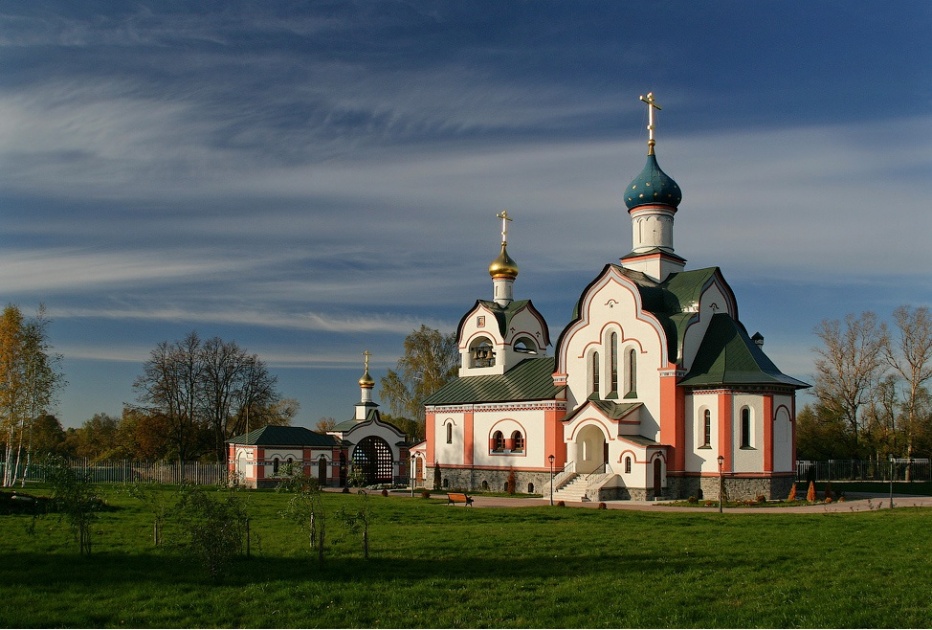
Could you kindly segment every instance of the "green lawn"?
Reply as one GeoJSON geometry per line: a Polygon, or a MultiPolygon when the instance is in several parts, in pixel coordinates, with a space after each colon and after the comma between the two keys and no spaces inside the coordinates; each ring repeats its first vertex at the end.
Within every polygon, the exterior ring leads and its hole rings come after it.
{"type": "MultiPolygon", "coordinates": [[[[309,552],[304,534],[279,516],[289,497],[269,492],[246,493],[251,520],[252,558],[240,558],[222,584],[213,584],[204,571],[171,544],[153,548],[151,518],[141,503],[112,488],[101,489],[114,511],[102,513],[94,526],[94,555],[81,558],[67,525],[54,516],[41,517],[30,534],[30,516],[0,516],[0,626],[13,627],[709,627],[932,627],[932,510],[909,509],[833,514],[786,514],[776,510],[758,514],[664,513],[543,507],[479,509],[446,506],[444,500],[370,495],[367,502],[375,518],[371,528],[371,559],[364,561],[359,538],[334,516],[339,509],[360,509],[362,496],[330,494],[324,496],[329,549],[323,566],[309,552]]],[[[165,536],[177,541],[177,532],[169,525],[165,536]]]]}

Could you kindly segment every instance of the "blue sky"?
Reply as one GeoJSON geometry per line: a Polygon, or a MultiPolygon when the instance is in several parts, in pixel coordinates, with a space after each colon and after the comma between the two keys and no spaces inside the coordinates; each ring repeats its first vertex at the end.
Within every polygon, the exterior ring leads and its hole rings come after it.
{"type": "Polygon", "coordinates": [[[899,304],[931,305],[930,200],[932,196],[932,2],[719,2],[493,2],[3,2],[0,16],[0,299],[31,312],[43,301],[51,313],[50,337],[68,379],[57,410],[64,425],[75,427],[98,411],[116,415],[136,397],[131,384],[157,342],[178,340],[190,331],[235,342],[267,361],[283,395],[301,401],[297,423],[312,427],[324,415],[346,420],[358,400],[363,350],[371,350],[376,381],[398,360],[404,336],[422,323],[449,332],[473,302],[492,297],[487,265],[498,254],[501,209],[513,215],[508,251],[521,267],[514,297],[533,300],[558,336],[581,290],[603,266],[629,252],[632,238],[621,192],[646,161],[646,111],[638,96],[652,90],[663,108],[656,120],[658,161],[684,190],[675,228],[675,250],[694,268],[719,265],[738,297],[740,320],[766,337],[765,350],[785,373],[810,381],[817,322],[871,309],[886,319],[899,304]]]}

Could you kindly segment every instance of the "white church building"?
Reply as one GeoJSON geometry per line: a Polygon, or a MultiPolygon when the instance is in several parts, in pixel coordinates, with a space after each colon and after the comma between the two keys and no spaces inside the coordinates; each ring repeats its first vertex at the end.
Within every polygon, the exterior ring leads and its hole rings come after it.
{"type": "Polygon", "coordinates": [[[555,498],[571,501],[586,500],[718,497],[721,475],[730,498],[784,498],[795,479],[796,391],[809,385],[783,374],[763,352],[763,336],[750,336],[739,318],[736,297],[718,267],[690,270],[673,247],[673,227],[682,196],[677,183],[660,169],[655,152],[653,95],[648,93],[649,135],[646,166],[627,187],[624,197],[631,223],[632,248],[617,261],[605,265],[577,297],[569,324],[553,343],[546,322],[530,300],[516,300],[513,291],[519,268],[507,251],[509,215],[503,212],[501,252],[489,267],[493,292],[491,300],[480,300],[461,318],[456,335],[462,363],[457,378],[426,399],[426,440],[413,450],[420,482],[430,485],[435,478],[443,488],[503,490],[511,478],[518,492],[550,493],[552,479],[555,498]]]}

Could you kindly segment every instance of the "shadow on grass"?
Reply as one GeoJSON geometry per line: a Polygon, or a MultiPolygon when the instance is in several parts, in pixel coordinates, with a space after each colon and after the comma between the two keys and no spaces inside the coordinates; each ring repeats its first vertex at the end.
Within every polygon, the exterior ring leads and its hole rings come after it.
{"type": "MultiPolygon", "coordinates": [[[[631,553],[605,554],[594,551],[592,555],[520,557],[510,557],[498,559],[465,557],[407,560],[394,557],[364,559],[356,557],[332,556],[321,564],[316,559],[269,557],[237,558],[230,566],[220,584],[231,587],[244,587],[276,580],[286,576],[306,582],[321,582],[329,584],[379,582],[390,580],[413,582],[454,579],[552,579],[558,566],[560,575],[583,576],[614,572],[622,562],[630,570],[675,573],[693,568],[700,559],[695,554],[688,558],[668,558],[660,560],[654,555],[631,553]]],[[[89,556],[13,552],[6,554],[0,570],[0,582],[26,589],[48,587],[51,583],[61,588],[88,587],[95,589],[121,588],[130,583],[158,586],[177,585],[204,585],[212,582],[204,569],[188,558],[169,553],[128,555],[101,553],[89,556]]]]}

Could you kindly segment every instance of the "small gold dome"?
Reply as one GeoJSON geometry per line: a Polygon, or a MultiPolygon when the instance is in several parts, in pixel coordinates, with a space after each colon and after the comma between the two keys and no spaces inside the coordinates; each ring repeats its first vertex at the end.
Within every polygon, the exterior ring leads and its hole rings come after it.
{"type": "Polygon", "coordinates": [[[358,381],[360,387],[366,388],[370,388],[374,387],[375,382],[370,375],[367,368],[364,374],[358,381]]]}
{"type": "Polygon", "coordinates": [[[508,255],[505,242],[503,243],[500,254],[489,266],[489,273],[492,278],[503,277],[516,278],[519,272],[517,263],[508,255]]]}

